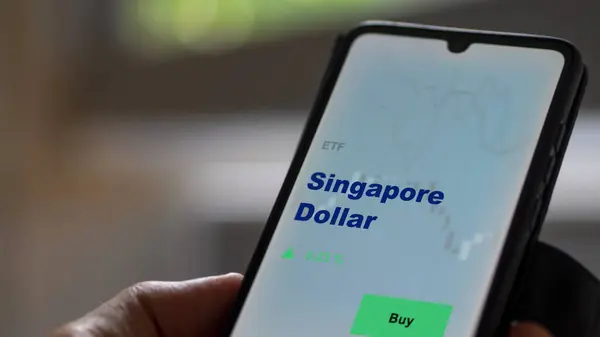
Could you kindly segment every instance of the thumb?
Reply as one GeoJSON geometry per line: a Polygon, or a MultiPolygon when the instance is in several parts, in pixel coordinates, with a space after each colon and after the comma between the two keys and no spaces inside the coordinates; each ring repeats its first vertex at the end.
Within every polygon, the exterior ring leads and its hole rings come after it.
{"type": "Polygon", "coordinates": [[[219,331],[234,300],[242,280],[242,276],[238,274],[227,274],[227,275],[211,277],[181,282],[145,282],[138,284],[123,291],[117,296],[82,318],[58,330],[52,337],[135,337],[139,336],[158,337],[180,337],[215,336],[219,331]]]}
{"type": "Polygon", "coordinates": [[[529,322],[518,324],[512,327],[510,334],[510,337],[552,337],[549,331],[537,324],[529,322]]]}

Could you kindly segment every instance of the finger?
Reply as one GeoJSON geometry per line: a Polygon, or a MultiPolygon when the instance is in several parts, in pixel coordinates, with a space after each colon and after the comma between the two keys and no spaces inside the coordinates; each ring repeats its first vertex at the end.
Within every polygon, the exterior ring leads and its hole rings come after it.
{"type": "Polygon", "coordinates": [[[510,337],[553,337],[548,330],[537,324],[533,323],[525,322],[527,323],[520,323],[516,325],[511,328],[510,337]]]}
{"type": "Polygon", "coordinates": [[[234,300],[242,281],[242,276],[238,274],[229,274],[224,276],[207,278],[176,283],[149,284],[146,289],[144,285],[139,287],[137,295],[146,312],[151,316],[158,331],[162,332],[161,336],[172,337],[191,337],[216,335],[219,331],[234,300]]]}
{"type": "Polygon", "coordinates": [[[71,323],[55,332],[51,337],[136,337],[140,336],[151,337],[191,337],[204,336],[209,337],[215,335],[220,328],[241,284],[242,276],[238,274],[225,275],[180,282],[144,282],[129,288],[77,321],[71,323]]]}

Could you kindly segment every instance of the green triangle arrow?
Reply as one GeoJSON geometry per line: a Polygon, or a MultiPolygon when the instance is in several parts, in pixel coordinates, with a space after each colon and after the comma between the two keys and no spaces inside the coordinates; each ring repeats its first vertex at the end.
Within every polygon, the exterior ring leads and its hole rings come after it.
{"type": "Polygon", "coordinates": [[[287,250],[281,257],[284,259],[293,259],[294,257],[294,253],[292,248],[291,248],[287,250]]]}

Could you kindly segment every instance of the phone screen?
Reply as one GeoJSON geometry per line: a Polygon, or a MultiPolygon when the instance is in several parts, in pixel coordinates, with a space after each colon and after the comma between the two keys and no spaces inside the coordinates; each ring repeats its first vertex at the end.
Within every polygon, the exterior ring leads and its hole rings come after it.
{"type": "Polygon", "coordinates": [[[565,61],[561,53],[551,50],[472,43],[464,53],[450,53],[446,41],[381,34],[362,34],[352,44],[266,253],[233,330],[232,337],[339,337],[358,336],[381,337],[466,337],[475,332],[530,164],[565,61]]]}

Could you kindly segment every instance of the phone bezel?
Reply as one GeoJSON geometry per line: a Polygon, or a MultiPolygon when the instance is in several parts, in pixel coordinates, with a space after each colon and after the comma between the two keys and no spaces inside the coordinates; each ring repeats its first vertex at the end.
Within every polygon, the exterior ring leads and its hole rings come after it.
{"type": "MultiPolygon", "coordinates": [[[[535,150],[508,233],[481,316],[476,336],[488,336],[494,333],[500,324],[507,300],[527,248],[537,235],[547,209],[549,198],[561,164],[549,168],[548,163],[556,157],[561,158],[565,148],[556,142],[562,127],[570,128],[572,123],[567,124],[584,71],[584,66],[580,53],[570,42],[557,38],[523,34],[494,32],[381,21],[368,21],[360,24],[338,38],[315,100],[288,171],[248,267],[242,284],[222,335],[230,337],[267,250],[299,173],[352,44],[360,36],[364,34],[375,33],[446,40],[451,42],[456,41],[554,50],[560,52],[566,60],[535,150]],[[544,178],[552,171],[550,180],[544,178]]],[[[562,141],[567,141],[571,130],[566,130],[562,141]]]]}

